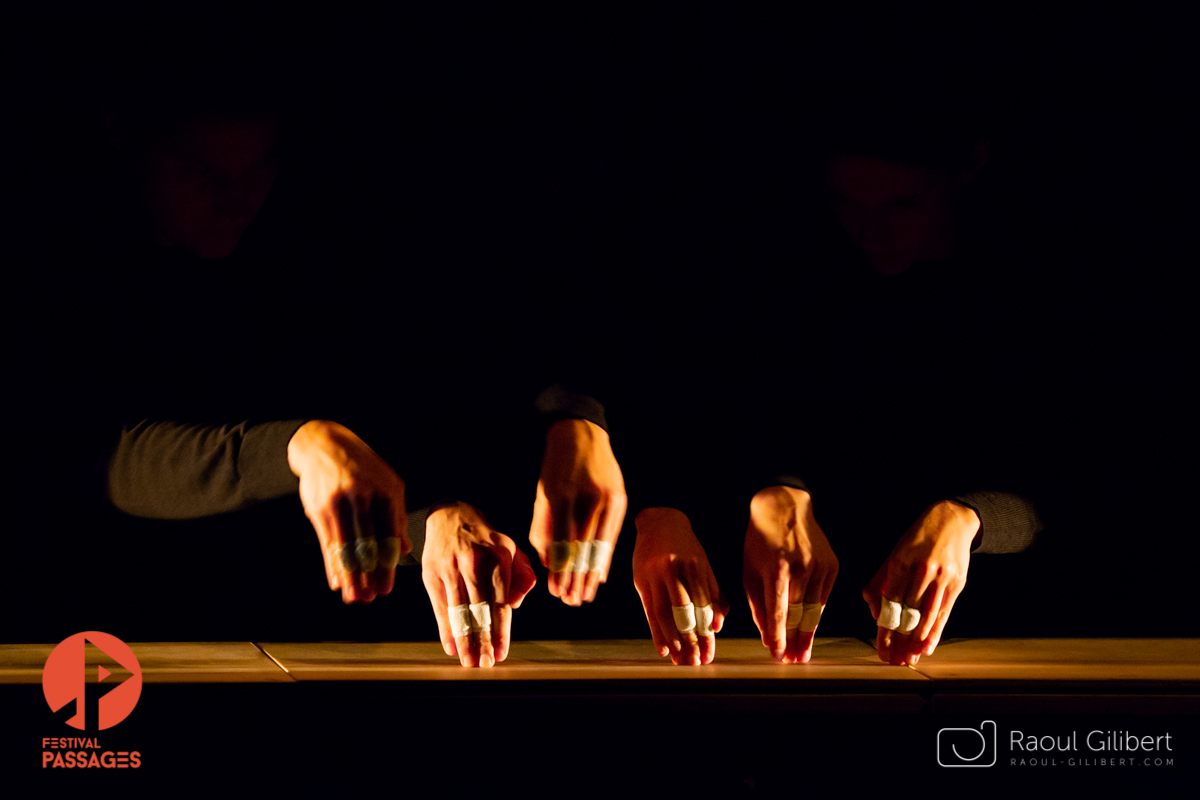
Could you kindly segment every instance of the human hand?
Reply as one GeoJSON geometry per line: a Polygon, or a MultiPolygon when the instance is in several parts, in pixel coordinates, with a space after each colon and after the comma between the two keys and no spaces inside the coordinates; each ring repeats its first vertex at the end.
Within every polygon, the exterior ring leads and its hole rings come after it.
{"type": "Polygon", "coordinates": [[[427,517],[425,542],[422,554],[422,577],[436,616],[441,640],[447,655],[458,655],[463,666],[490,667],[506,658],[509,650],[512,614],[535,584],[536,578],[527,556],[516,547],[512,539],[492,529],[479,511],[462,502],[435,508],[427,517]]]}
{"type": "Polygon", "coordinates": [[[405,484],[388,464],[350,430],[334,422],[315,420],[303,424],[289,440],[287,452],[289,466],[300,479],[300,496],[303,507],[320,540],[328,583],[331,590],[341,590],[344,603],[371,602],[375,597],[389,594],[394,586],[395,569],[400,555],[412,551],[406,528],[405,484]]]}
{"type": "Polygon", "coordinates": [[[716,651],[715,633],[720,631],[729,612],[729,604],[721,593],[705,552],[696,538],[686,515],[673,508],[649,508],[640,512],[635,520],[637,531],[633,561],[634,582],[642,602],[657,651],[661,658],[669,653],[675,665],[698,665],[712,663],[716,651]],[[690,621],[691,630],[681,631],[673,609],[690,607],[695,619],[690,621]]]}
{"type": "Polygon", "coordinates": [[[809,661],[816,627],[839,570],[839,563],[825,535],[813,516],[811,497],[808,492],[790,487],[774,486],[759,491],[752,499],[744,549],[743,582],[763,644],[770,649],[774,659],[786,663],[803,663],[809,661]],[[801,613],[801,603],[814,607],[801,613]]]}
{"type": "Polygon", "coordinates": [[[891,664],[917,664],[921,654],[933,655],[954,604],[965,585],[972,543],[981,525],[976,511],[951,501],[941,501],[927,509],[906,532],[863,592],[873,617],[881,623],[877,631],[877,650],[880,659],[891,664]],[[908,608],[900,611],[893,603],[901,603],[908,608]],[[918,622],[914,610],[920,614],[918,622]]]}
{"type": "Polygon", "coordinates": [[[612,554],[624,520],[627,501],[622,473],[613,453],[607,432],[587,420],[569,419],[554,423],[549,429],[538,485],[529,539],[544,565],[549,568],[548,586],[550,593],[569,605],[577,606],[594,599],[599,585],[607,580],[612,554]]]}

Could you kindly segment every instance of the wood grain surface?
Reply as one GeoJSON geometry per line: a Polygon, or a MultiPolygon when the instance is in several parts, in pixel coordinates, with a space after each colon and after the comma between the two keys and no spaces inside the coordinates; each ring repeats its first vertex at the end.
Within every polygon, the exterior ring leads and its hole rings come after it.
{"type": "MultiPolygon", "coordinates": [[[[142,669],[145,683],[244,683],[291,682],[292,678],[250,642],[188,642],[184,643],[129,643],[142,669]]],[[[41,682],[44,663],[55,645],[0,645],[0,684],[37,684],[41,682]]],[[[110,670],[116,679],[123,677],[117,667],[110,670]]]]}

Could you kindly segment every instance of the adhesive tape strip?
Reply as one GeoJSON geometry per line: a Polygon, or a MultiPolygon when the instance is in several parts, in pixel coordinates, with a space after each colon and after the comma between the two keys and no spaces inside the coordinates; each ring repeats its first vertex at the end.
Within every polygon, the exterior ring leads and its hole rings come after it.
{"type": "Polygon", "coordinates": [[[613,546],[609,541],[595,540],[590,544],[592,545],[589,564],[589,571],[604,572],[608,564],[612,554],[613,546]]]}
{"type": "Polygon", "coordinates": [[[824,604],[816,603],[802,603],[802,614],[798,626],[801,633],[810,633],[815,631],[823,614],[824,604]]]}
{"type": "Polygon", "coordinates": [[[550,544],[548,567],[552,573],[560,573],[565,572],[570,568],[574,551],[573,542],[562,540],[554,540],[550,544]]]}
{"type": "Polygon", "coordinates": [[[790,603],[788,607],[788,614],[785,626],[788,631],[799,627],[803,615],[804,603],[790,603]]]}
{"type": "Polygon", "coordinates": [[[681,633],[686,633],[695,631],[696,627],[696,617],[694,604],[690,603],[684,606],[672,606],[672,612],[677,630],[681,633]]]}
{"type": "Polygon", "coordinates": [[[492,619],[491,614],[491,608],[488,602],[469,604],[470,622],[470,630],[473,632],[483,632],[490,631],[492,619]]]}
{"type": "Polygon", "coordinates": [[[698,636],[708,636],[713,635],[712,625],[713,617],[713,609],[711,604],[695,607],[696,625],[696,632],[698,636]]]}
{"type": "Polygon", "coordinates": [[[387,536],[378,540],[378,568],[389,569],[394,568],[398,565],[401,554],[401,541],[399,537],[393,536],[387,536]]]}
{"type": "Polygon", "coordinates": [[[471,632],[472,622],[472,615],[468,604],[453,606],[448,608],[449,621],[452,633],[455,638],[466,636],[471,632]]]}
{"type": "Polygon", "coordinates": [[[916,608],[911,607],[907,605],[903,605],[901,610],[898,631],[903,634],[910,633],[917,628],[921,621],[921,612],[916,608]]]}
{"type": "Polygon", "coordinates": [[[340,544],[335,544],[332,549],[335,563],[340,563],[344,570],[348,572],[353,572],[359,569],[359,564],[353,546],[340,544]]]}
{"type": "Polygon", "coordinates": [[[571,541],[572,549],[571,565],[570,570],[573,572],[581,573],[589,571],[590,567],[593,550],[593,541],[571,541]]]}
{"type": "Polygon", "coordinates": [[[372,572],[376,569],[379,558],[379,551],[376,539],[372,538],[360,538],[355,541],[354,546],[354,553],[363,572],[372,572]]]}
{"type": "Polygon", "coordinates": [[[877,626],[889,630],[895,630],[900,626],[901,612],[901,604],[882,596],[881,610],[877,622],[877,626]]]}

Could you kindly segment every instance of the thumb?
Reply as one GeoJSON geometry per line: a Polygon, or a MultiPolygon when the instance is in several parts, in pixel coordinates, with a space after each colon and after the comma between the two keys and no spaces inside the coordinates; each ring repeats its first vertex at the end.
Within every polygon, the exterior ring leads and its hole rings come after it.
{"type": "Polygon", "coordinates": [[[881,610],[881,599],[884,583],[886,577],[887,563],[885,562],[864,589],[862,594],[864,599],[868,604],[873,618],[877,620],[881,610]]]}
{"type": "Polygon", "coordinates": [[[536,584],[536,576],[529,560],[525,553],[518,548],[514,555],[512,565],[512,575],[510,587],[509,605],[513,608],[519,608],[524,598],[536,584]]]}

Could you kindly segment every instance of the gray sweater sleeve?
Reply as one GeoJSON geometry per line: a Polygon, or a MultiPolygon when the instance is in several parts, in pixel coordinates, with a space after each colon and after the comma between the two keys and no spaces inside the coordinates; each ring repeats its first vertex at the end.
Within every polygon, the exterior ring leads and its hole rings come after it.
{"type": "Polygon", "coordinates": [[[976,511],[981,521],[981,526],[977,546],[973,548],[972,553],[1014,553],[1023,551],[1031,547],[1044,526],[1033,503],[1021,495],[994,491],[976,491],[953,497],[952,500],[976,511]]]}
{"type": "Polygon", "coordinates": [[[293,434],[307,419],[257,423],[245,422],[222,425],[187,424],[168,421],[144,421],[123,429],[107,462],[105,479],[107,498],[118,509],[134,516],[161,519],[191,519],[244,509],[254,504],[298,492],[299,482],[287,463],[287,446],[293,434]]]}

